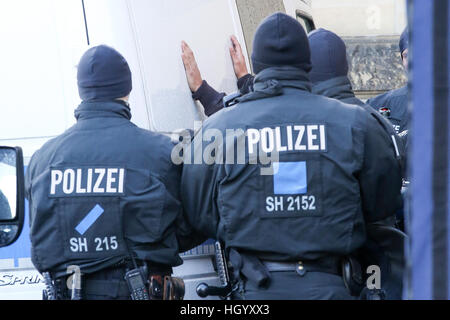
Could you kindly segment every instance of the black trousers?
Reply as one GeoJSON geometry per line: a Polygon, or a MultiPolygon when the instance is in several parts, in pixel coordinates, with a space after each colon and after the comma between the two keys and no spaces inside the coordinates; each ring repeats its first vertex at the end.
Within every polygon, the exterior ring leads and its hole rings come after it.
{"type": "Polygon", "coordinates": [[[242,298],[246,300],[352,300],[357,298],[351,296],[348,290],[345,286],[342,277],[330,273],[314,272],[307,272],[302,277],[294,271],[281,271],[279,272],[271,272],[271,280],[268,288],[259,288],[250,281],[244,281],[243,286],[243,294],[242,298]]]}

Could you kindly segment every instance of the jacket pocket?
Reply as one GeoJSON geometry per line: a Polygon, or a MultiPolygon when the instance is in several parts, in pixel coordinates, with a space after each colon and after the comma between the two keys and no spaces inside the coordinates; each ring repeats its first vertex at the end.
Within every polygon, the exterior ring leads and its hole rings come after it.
{"type": "Polygon", "coordinates": [[[89,198],[61,198],[56,201],[56,212],[62,232],[62,244],[64,255],[67,259],[72,260],[98,259],[109,258],[126,254],[127,250],[123,236],[121,218],[120,202],[118,197],[91,197],[89,198]]]}
{"type": "MultiPolygon", "coordinates": [[[[122,199],[122,211],[124,216],[123,221],[125,229],[125,237],[135,243],[142,244],[150,244],[161,240],[163,235],[161,229],[164,206],[167,199],[167,191],[164,185],[158,177],[148,172],[144,174],[140,171],[139,176],[139,181],[135,180],[132,186],[129,187],[127,197],[122,199]],[[144,181],[142,177],[145,177],[144,181]]],[[[132,178],[132,173],[127,176],[132,178]]]]}

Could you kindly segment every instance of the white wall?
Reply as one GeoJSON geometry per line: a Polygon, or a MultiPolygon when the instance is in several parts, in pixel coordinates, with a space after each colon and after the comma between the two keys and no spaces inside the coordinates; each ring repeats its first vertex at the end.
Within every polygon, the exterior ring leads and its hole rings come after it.
{"type": "Polygon", "coordinates": [[[114,47],[122,53],[130,64],[133,74],[134,88],[131,97],[131,107],[134,120],[137,124],[145,127],[145,120],[149,123],[148,128],[159,131],[171,131],[182,128],[193,128],[195,120],[204,119],[201,110],[192,100],[181,58],[181,41],[186,40],[194,52],[203,77],[217,90],[229,93],[236,90],[236,82],[228,49],[230,42],[229,37],[235,33],[240,38],[238,25],[239,21],[235,17],[233,1],[227,0],[108,0],[85,0],[89,34],[93,44],[103,43],[114,47]]]}
{"type": "Polygon", "coordinates": [[[342,36],[376,36],[397,35],[401,34],[407,23],[406,10],[406,0],[313,0],[312,3],[313,14],[317,28],[322,27],[330,30],[342,36]]]}
{"type": "Polygon", "coordinates": [[[86,41],[81,2],[77,0],[67,0],[63,1],[53,0],[9,0],[0,2],[0,39],[2,46],[0,53],[0,72],[2,76],[0,80],[1,95],[0,104],[0,145],[24,145],[24,154],[27,158],[49,137],[57,135],[61,133],[74,122],[73,111],[79,103],[76,81],[76,70],[75,66],[81,54],[86,47],[86,41]]]}

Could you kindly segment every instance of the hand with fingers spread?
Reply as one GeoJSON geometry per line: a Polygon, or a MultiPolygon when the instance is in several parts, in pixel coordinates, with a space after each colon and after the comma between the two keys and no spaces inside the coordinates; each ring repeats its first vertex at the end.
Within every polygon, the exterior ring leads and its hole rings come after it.
{"type": "Polygon", "coordinates": [[[202,84],[203,80],[199,69],[195,59],[193,51],[191,49],[185,41],[182,41],[181,45],[182,53],[182,59],[185,69],[187,79],[189,87],[192,92],[196,92],[202,84]]]}
{"type": "Polygon", "coordinates": [[[233,64],[234,71],[237,78],[237,79],[241,78],[249,73],[246,65],[245,58],[242,51],[240,44],[235,36],[233,36],[235,35],[231,36],[231,45],[229,49],[233,64]]]}

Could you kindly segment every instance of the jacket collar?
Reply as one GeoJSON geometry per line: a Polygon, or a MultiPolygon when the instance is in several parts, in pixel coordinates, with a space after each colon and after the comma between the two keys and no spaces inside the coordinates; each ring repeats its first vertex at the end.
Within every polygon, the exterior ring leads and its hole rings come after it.
{"type": "Polygon", "coordinates": [[[285,66],[283,67],[272,67],[263,70],[255,76],[252,91],[236,100],[238,102],[242,102],[266,98],[283,94],[283,88],[295,88],[304,91],[311,92],[311,84],[309,80],[307,72],[298,68],[285,66]]]}
{"type": "Polygon", "coordinates": [[[347,76],[343,76],[330,79],[313,85],[312,92],[316,94],[339,100],[344,102],[356,104],[363,104],[360,100],[356,98],[351,85],[349,78],[347,76]]]}
{"type": "Polygon", "coordinates": [[[97,118],[124,118],[130,121],[131,117],[131,113],[130,109],[128,105],[125,101],[117,100],[112,101],[83,101],[74,112],[75,117],[78,121],[83,120],[97,118]]]}
{"type": "Polygon", "coordinates": [[[289,86],[294,87],[307,91],[311,91],[311,84],[307,72],[299,68],[287,66],[281,67],[273,67],[265,69],[256,75],[254,81],[254,85],[258,85],[259,83],[263,83],[267,81],[274,80],[278,81],[284,88],[289,86]]]}

